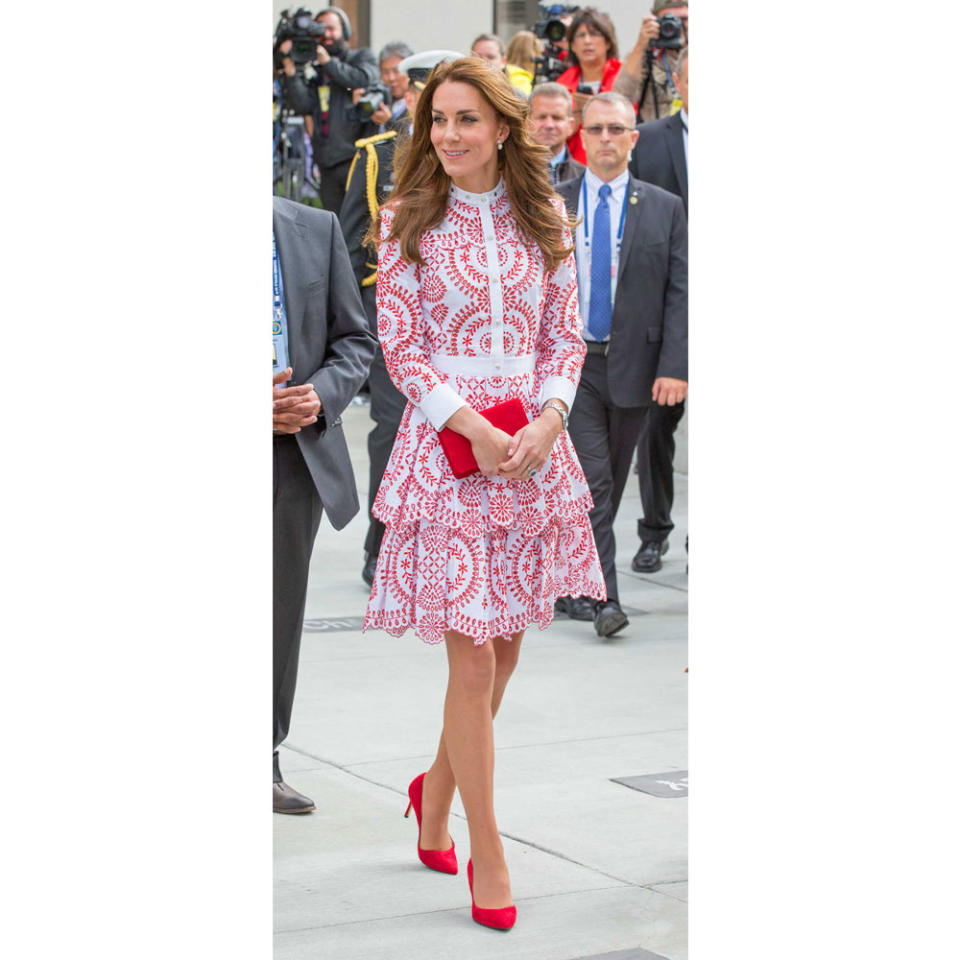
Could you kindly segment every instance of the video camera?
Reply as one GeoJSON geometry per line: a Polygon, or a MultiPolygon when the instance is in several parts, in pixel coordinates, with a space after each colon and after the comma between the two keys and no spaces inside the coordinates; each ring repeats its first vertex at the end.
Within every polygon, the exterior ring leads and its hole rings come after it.
{"type": "Polygon", "coordinates": [[[660,26],[660,33],[659,38],[650,41],[650,46],[666,49],[682,49],[684,41],[682,21],[675,15],[667,14],[656,19],[660,26]]]}
{"type": "Polygon", "coordinates": [[[388,89],[380,84],[366,86],[364,95],[357,101],[356,110],[360,117],[365,120],[370,118],[373,113],[385,103],[389,105],[392,101],[388,89]]]}
{"type": "Polygon", "coordinates": [[[541,19],[533,25],[532,32],[543,41],[543,56],[534,58],[535,69],[534,84],[545,81],[555,81],[567,68],[560,56],[563,51],[559,44],[564,38],[567,28],[559,16],[577,8],[571,5],[553,4],[549,6],[541,3],[539,9],[541,19]]]}
{"type": "Polygon", "coordinates": [[[314,62],[316,58],[316,50],[319,40],[324,35],[324,26],[313,21],[313,14],[305,8],[299,8],[292,14],[287,10],[282,11],[275,32],[275,46],[287,40],[293,41],[288,56],[300,70],[305,64],[314,62]]]}

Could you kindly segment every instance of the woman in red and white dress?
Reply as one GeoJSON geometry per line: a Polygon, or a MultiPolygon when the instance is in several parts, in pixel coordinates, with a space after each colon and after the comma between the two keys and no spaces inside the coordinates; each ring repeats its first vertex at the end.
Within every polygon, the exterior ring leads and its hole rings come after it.
{"type": "Polygon", "coordinates": [[[471,858],[468,868],[475,921],[507,930],[517,916],[493,808],[493,721],[528,625],[548,626],[557,596],[605,597],[604,581],[588,517],[593,500],[565,427],[585,356],[571,232],[549,182],[546,151],[529,140],[524,124],[526,109],[504,76],[472,57],[436,66],[418,102],[413,133],[397,163],[396,187],[370,234],[379,236],[377,309],[380,344],[393,381],[409,400],[372,512],[387,526],[363,626],[400,635],[410,628],[427,643],[445,643],[450,668],[443,727],[434,765],[410,784],[409,796],[419,824],[418,853],[428,867],[456,874],[458,860],[446,825],[455,789],[459,789],[469,826],[471,858]],[[444,426],[468,438],[480,471],[456,480],[437,435],[444,426]],[[494,427],[477,412],[512,398],[520,399],[531,422],[512,436],[494,427]]]}

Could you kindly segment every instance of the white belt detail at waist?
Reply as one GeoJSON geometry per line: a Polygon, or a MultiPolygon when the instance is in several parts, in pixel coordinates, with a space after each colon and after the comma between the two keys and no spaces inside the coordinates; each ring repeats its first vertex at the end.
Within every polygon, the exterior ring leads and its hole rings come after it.
{"type": "Polygon", "coordinates": [[[499,376],[509,377],[533,372],[535,367],[535,354],[497,358],[490,356],[467,356],[438,354],[434,353],[429,358],[429,362],[439,371],[452,376],[482,377],[499,376]]]}

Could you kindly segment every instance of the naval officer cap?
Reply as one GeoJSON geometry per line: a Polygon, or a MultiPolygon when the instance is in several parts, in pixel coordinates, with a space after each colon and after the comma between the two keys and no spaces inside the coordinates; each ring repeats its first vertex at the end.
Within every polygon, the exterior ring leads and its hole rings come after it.
{"type": "Polygon", "coordinates": [[[420,90],[424,89],[429,74],[437,64],[459,59],[463,57],[461,53],[450,50],[430,50],[407,57],[399,62],[397,69],[408,76],[410,82],[420,90]]]}

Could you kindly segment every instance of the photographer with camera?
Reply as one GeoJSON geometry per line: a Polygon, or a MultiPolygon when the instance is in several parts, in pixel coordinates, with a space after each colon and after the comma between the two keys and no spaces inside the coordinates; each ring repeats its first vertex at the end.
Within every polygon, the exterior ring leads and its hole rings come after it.
{"type": "Polygon", "coordinates": [[[679,112],[682,106],[681,98],[672,77],[676,72],[681,49],[688,43],[688,3],[674,0],[654,0],[652,13],[643,20],[637,42],[625,60],[613,88],[637,105],[638,121],[645,122],[679,112]]]}
{"type": "Polygon", "coordinates": [[[542,55],[534,58],[534,75],[533,84],[556,81],[569,65],[565,61],[568,55],[567,31],[575,13],[580,9],[577,5],[546,4],[540,3],[539,8],[540,19],[534,24],[532,31],[542,44],[542,55]]]}
{"type": "Polygon", "coordinates": [[[578,163],[586,164],[586,155],[580,134],[582,110],[585,104],[595,94],[612,91],[620,66],[615,30],[609,16],[592,7],[577,11],[567,30],[568,53],[564,62],[570,66],[556,80],[568,89],[573,97],[575,128],[567,143],[570,154],[578,163]]]}
{"type": "Polygon", "coordinates": [[[375,123],[354,105],[352,91],[356,87],[367,88],[377,85],[380,73],[373,52],[367,48],[352,50],[346,45],[352,33],[349,19],[344,11],[337,7],[327,7],[316,15],[315,22],[322,31],[315,49],[314,74],[308,78],[291,63],[284,63],[288,92],[295,110],[313,117],[313,149],[315,161],[320,171],[320,194],[324,209],[338,214],[343,200],[348,172],[355,151],[354,142],[375,131],[375,123]]]}
{"type": "MultiPolygon", "coordinates": [[[[405,95],[408,88],[408,77],[398,66],[406,59],[414,55],[412,49],[404,42],[396,41],[383,46],[379,56],[381,83],[364,88],[359,86],[352,91],[352,99],[359,116],[376,125],[376,133],[401,132],[407,124],[405,95]]],[[[360,146],[359,140],[354,146],[360,146]]]]}

